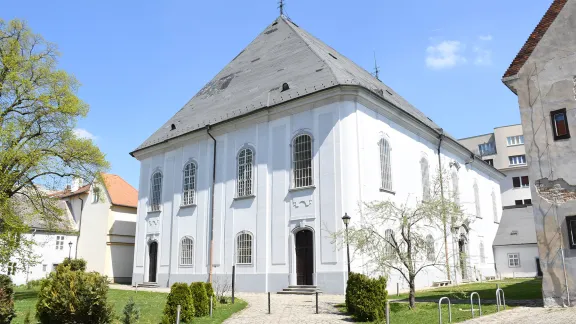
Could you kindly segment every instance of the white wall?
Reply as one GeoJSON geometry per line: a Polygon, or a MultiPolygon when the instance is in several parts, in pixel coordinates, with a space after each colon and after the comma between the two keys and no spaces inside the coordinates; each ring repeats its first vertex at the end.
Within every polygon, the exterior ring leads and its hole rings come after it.
{"type": "MultiPolygon", "coordinates": [[[[529,171],[527,167],[522,167],[517,169],[510,169],[503,171],[507,177],[501,181],[501,189],[503,206],[511,206],[515,205],[515,200],[520,200],[531,199],[530,187],[513,188],[513,177],[517,177],[528,176],[529,171]]],[[[533,179],[528,179],[532,183],[533,179]]]]}
{"type": "Polygon", "coordinates": [[[538,258],[538,249],[537,244],[525,244],[523,245],[495,246],[494,249],[496,257],[496,263],[498,274],[504,277],[535,277],[537,274],[536,258],[538,258]],[[509,267],[508,260],[508,253],[519,253],[520,259],[520,267],[509,267]]]}

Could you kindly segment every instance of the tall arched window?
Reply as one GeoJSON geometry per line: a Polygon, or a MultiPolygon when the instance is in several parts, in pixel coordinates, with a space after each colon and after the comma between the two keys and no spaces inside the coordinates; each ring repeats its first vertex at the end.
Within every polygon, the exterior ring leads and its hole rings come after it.
{"type": "Polygon", "coordinates": [[[151,180],[151,191],[150,210],[153,211],[160,211],[161,201],[162,179],[162,173],[159,171],[157,171],[153,173],[151,180]]]}
{"type": "Polygon", "coordinates": [[[388,141],[384,137],[379,140],[380,163],[381,179],[381,189],[392,191],[392,184],[391,161],[391,149],[388,141]]]}
{"type": "Polygon", "coordinates": [[[388,256],[393,256],[394,254],[394,231],[391,229],[386,229],[385,231],[385,235],[384,235],[386,242],[385,251],[388,256]]]}
{"type": "Polygon", "coordinates": [[[453,170],[451,178],[452,182],[452,191],[453,199],[455,204],[458,205],[460,204],[459,191],[459,181],[458,174],[455,170],[454,172],[453,170]]]}
{"type": "Polygon", "coordinates": [[[194,162],[189,162],[184,166],[183,173],[183,200],[182,204],[186,206],[187,205],[191,205],[195,203],[196,197],[196,191],[197,167],[194,162]]]}
{"type": "Polygon", "coordinates": [[[496,195],[493,189],[492,194],[492,204],[493,210],[494,222],[497,223],[499,222],[498,213],[498,209],[497,204],[496,195]]]}
{"type": "Polygon", "coordinates": [[[294,138],[292,150],[293,150],[293,182],[294,188],[299,188],[313,185],[312,168],[312,140],[310,135],[302,134],[294,138]]]}
{"type": "Polygon", "coordinates": [[[252,264],[252,234],[244,232],[237,235],[237,239],[236,250],[237,248],[236,255],[236,264],[252,264]]]}
{"type": "Polygon", "coordinates": [[[485,263],[486,262],[485,255],[484,247],[484,243],[482,241],[479,243],[479,247],[480,261],[481,263],[485,263]]]}
{"type": "Polygon", "coordinates": [[[422,157],[420,161],[421,171],[422,184],[423,194],[422,199],[425,201],[430,199],[430,182],[429,165],[428,160],[424,157],[422,157]]]}
{"type": "Polygon", "coordinates": [[[480,201],[479,189],[477,181],[475,180],[473,187],[474,192],[474,196],[476,213],[476,217],[478,218],[482,218],[481,212],[480,201]]]}
{"type": "Polygon", "coordinates": [[[188,237],[184,237],[181,241],[181,247],[180,252],[181,250],[180,259],[180,265],[193,265],[194,257],[193,258],[194,254],[193,255],[194,249],[194,243],[192,238],[188,237]]]}
{"type": "Polygon", "coordinates": [[[426,248],[427,260],[430,261],[434,261],[435,259],[435,252],[434,239],[432,235],[430,234],[429,233],[426,237],[426,248]]]}
{"type": "Polygon", "coordinates": [[[253,150],[249,148],[244,148],[239,151],[237,162],[237,197],[241,197],[248,196],[252,195],[253,191],[253,174],[253,150]]]}

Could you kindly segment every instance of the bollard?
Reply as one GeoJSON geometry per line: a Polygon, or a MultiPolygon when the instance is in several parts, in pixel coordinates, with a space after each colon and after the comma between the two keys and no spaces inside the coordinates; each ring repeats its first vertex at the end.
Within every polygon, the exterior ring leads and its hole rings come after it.
{"type": "Polygon", "coordinates": [[[386,301],[386,307],[385,312],[386,320],[386,324],[390,324],[390,306],[389,301],[386,301]]]}
{"type": "Polygon", "coordinates": [[[504,292],[501,288],[500,289],[498,284],[498,288],[496,291],[497,313],[498,312],[500,311],[500,306],[502,305],[504,310],[506,309],[504,292]],[[501,298],[500,296],[501,294],[501,298]]]}
{"type": "Polygon", "coordinates": [[[210,317],[213,317],[213,296],[210,296],[210,317]]]}
{"type": "Polygon", "coordinates": [[[470,300],[471,308],[472,318],[474,318],[474,311],[473,296],[476,295],[478,299],[479,312],[479,316],[482,316],[481,303],[479,294],[476,292],[472,292],[470,296],[470,300]]]}
{"type": "Polygon", "coordinates": [[[181,307],[181,305],[177,305],[177,309],[176,324],[180,324],[181,307]]]}
{"type": "Polygon", "coordinates": [[[450,323],[452,323],[451,310],[451,306],[450,299],[447,297],[441,297],[439,300],[438,305],[439,319],[439,323],[442,324],[442,313],[441,308],[442,302],[445,298],[448,302],[449,322],[450,323]]]}
{"type": "Polygon", "coordinates": [[[318,292],[316,292],[316,314],[318,314],[318,292]]]}
{"type": "Polygon", "coordinates": [[[271,305],[270,300],[270,292],[268,292],[268,314],[271,314],[271,308],[270,303],[271,305]]]}
{"type": "Polygon", "coordinates": [[[235,300],[234,294],[235,290],[235,266],[233,266],[232,269],[232,304],[234,304],[235,300]]]}
{"type": "Polygon", "coordinates": [[[397,285],[397,296],[399,296],[399,284],[398,281],[396,287],[397,285]]]}

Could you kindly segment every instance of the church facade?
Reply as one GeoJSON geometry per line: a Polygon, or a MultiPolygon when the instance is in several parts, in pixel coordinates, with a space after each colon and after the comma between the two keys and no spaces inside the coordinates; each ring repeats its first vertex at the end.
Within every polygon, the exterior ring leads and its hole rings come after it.
{"type": "MultiPolygon", "coordinates": [[[[324,292],[344,294],[347,275],[347,252],[332,242],[331,234],[343,228],[342,215],[352,215],[351,224],[360,221],[359,202],[390,199],[400,201],[423,195],[440,163],[452,172],[451,188],[458,191],[463,206],[472,219],[454,230],[449,241],[451,250],[466,247],[466,268],[454,275],[471,280],[494,275],[494,259],[490,247],[496,233],[501,209],[499,182],[503,175],[445,134],[441,128],[379,80],[284,17],[279,17],[164,125],[131,154],[141,162],[133,283],[154,282],[161,286],[169,286],[175,282],[222,281],[231,276],[233,265],[236,269],[236,289],[240,291],[275,292],[292,285],[315,285],[324,292]]],[[[425,287],[448,276],[443,271],[432,267],[419,276],[416,286],[425,287]]],[[[389,287],[407,286],[397,273],[390,272],[389,287]]],[[[362,256],[352,255],[352,271],[363,272],[362,256]]],[[[433,235],[435,249],[443,249],[441,231],[433,235]]],[[[453,263],[459,263],[455,252],[453,263]]]]}

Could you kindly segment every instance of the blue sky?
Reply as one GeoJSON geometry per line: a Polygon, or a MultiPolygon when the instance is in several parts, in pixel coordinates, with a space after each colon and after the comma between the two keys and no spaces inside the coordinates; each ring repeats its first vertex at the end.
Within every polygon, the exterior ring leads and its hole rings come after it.
{"type": "MultiPolygon", "coordinates": [[[[79,95],[91,108],[89,115],[78,123],[79,132],[94,139],[111,163],[111,172],[121,176],[138,188],[139,162],[128,154],[180,109],[184,104],[278,16],[276,0],[236,1],[131,1],[72,1],[54,0],[50,1],[12,1],[3,4],[0,18],[7,20],[18,18],[26,20],[34,32],[57,44],[61,53],[60,67],[75,75],[82,84],[79,95]]],[[[380,69],[380,79],[404,97],[452,135],[458,138],[491,132],[494,127],[520,123],[516,97],[499,81],[502,75],[553,0],[480,0],[393,1],[371,0],[342,1],[332,0],[286,0],[286,13],[294,22],[371,72],[374,65],[374,50],[380,69]]]]}

